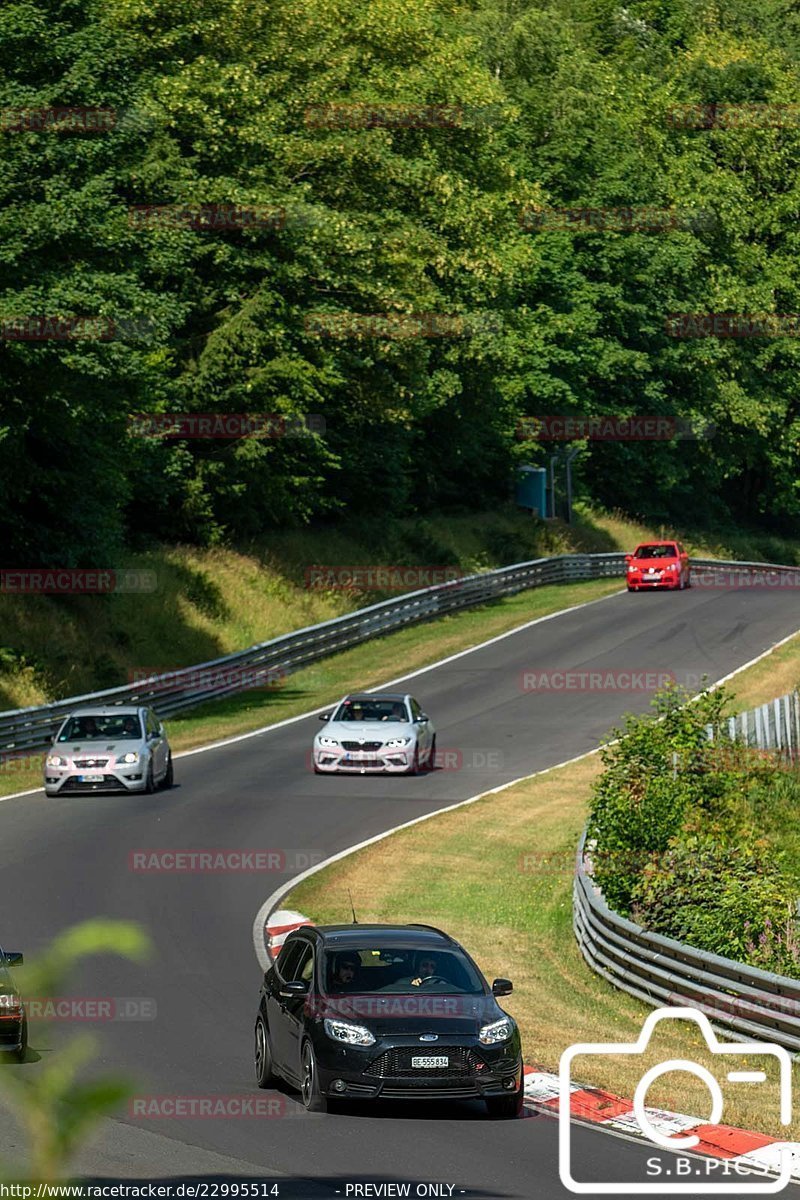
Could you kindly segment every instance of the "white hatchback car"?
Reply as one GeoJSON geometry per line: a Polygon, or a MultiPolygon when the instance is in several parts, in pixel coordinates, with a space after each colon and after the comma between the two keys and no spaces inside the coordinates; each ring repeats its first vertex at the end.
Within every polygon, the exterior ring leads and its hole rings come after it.
{"type": "Polygon", "coordinates": [[[320,720],[326,723],[325,728],[315,736],[313,748],[313,764],[315,773],[351,772],[364,774],[368,771],[407,774],[416,774],[425,766],[433,768],[436,752],[436,732],[432,722],[415,699],[408,694],[390,693],[366,693],[347,695],[332,713],[320,714],[320,720]]]}
{"type": "Polygon", "coordinates": [[[45,758],[44,775],[45,793],[51,796],[80,792],[136,792],[153,793],[158,786],[171,787],[174,781],[171,750],[162,724],[152,708],[131,705],[75,710],[61,725],[45,758]]]}

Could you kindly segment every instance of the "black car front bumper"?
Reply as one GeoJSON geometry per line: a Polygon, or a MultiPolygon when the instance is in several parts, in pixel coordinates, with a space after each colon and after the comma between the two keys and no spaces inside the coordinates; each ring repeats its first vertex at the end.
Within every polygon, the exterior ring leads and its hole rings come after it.
{"type": "Polygon", "coordinates": [[[367,1050],[337,1046],[326,1039],[326,1044],[315,1046],[319,1082],[322,1093],[331,1097],[377,1099],[467,1099],[496,1097],[515,1093],[522,1085],[522,1060],[518,1045],[485,1047],[472,1040],[458,1044],[453,1040],[442,1046],[420,1045],[418,1040],[389,1043],[382,1041],[367,1050]],[[448,1058],[448,1067],[412,1067],[411,1058],[428,1056],[448,1058]]]}

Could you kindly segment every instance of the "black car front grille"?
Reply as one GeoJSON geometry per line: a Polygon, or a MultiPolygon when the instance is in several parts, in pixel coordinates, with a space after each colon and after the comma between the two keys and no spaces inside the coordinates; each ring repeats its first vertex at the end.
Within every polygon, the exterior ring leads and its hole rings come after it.
{"type": "Polygon", "coordinates": [[[475,1051],[467,1047],[423,1047],[414,1045],[387,1050],[371,1063],[363,1074],[385,1079],[405,1078],[423,1081],[430,1078],[441,1079],[452,1079],[470,1077],[475,1074],[479,1062],[483,1065],[483,1061],[475,1051]],[[448,1067],[412,1067],[411,1059],[418,1056],[448,1057],[448,1067]]]}
{"type": "Polygon", "coordinates": [[[93,783],[80,783],[77,777],[68,777],[59,792],[78,791],[120,791],[124,792],[128,789],[114,775],[103,775],[103,782],[93,783]]]}
{"type": "Polygon", "coordinates": [[[91,768],[98,768],[105,767],[109,760],[106,758],[98,759],[88,758],[86,759],[77,759],[73,760],[73,766],[84,769],[91,768]]]}
{"type": "Polygon", "coordinates": [[[341,741],[342,748],[347,751],[363,751],[367,752],[379,750],[383,742],[377,741],[366,741],[362,743],[354,741],[341,741]]]}

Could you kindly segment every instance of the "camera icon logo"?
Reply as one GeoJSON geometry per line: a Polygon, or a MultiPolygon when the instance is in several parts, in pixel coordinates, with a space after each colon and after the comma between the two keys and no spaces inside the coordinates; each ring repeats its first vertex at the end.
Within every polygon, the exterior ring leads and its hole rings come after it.
{"type": "MultiPolygon", "coordinates": [[[[649,1014],[635,1043],[580,1043],[568,1047],[561,1056],[559,1071],[559,1171],[562,1185],[572,1193],[588,1195],[709,1194],[774,1194],[790,1182],[795,1156],[800,1160],[800,1144],[788,1142],[775,1144],[780,1164],[778,1177],[761,1183],[747,1183],[738,1173],[727,1182],[707,1181],[722,1160],[709,1159],[704,1170],[692,1171],[686,1182],[664,1182],[663,1175],[689,1173],[679,1170],[662,1172],[656,1182],[607,1181],[590,1182],[574,1179],[570,1103],[572,1062],[580,1055],[641,1055],[646,1051],[656,1025],[665,1020],[691,1021],[699,1028],[712,1054],[723,1056],[768,1056],[777,1061],[779,1068],[779,1107],[781,1124],[790,1125],[792,1105],[791,1058],[787,1050],[772,1043],[752,1042],[723,1043],[718,1040],[706,1015],[689,1007],[663,1007],[649,1014]]],[[[646,1141],[671,1152],[692,1150],[701,1139],[694,1134],[668,1136],[653,1127],[645,1102],[648,1089],[662,1075],[683,1070],[705,1083],[711,1095],[711,1113],[698,1124],[718,1124],[723,1116],[723,1096],[719,1083],[705,1066],[685,1059],[670,1059],[656,1065],[643,1074],[634,1093],[633,1112],[646,1141]]],[[[725,1076],[730,1083],[766,1083],[767,1076],[764,1070],[736,1069],[735,1058],[725,1076]]]]}

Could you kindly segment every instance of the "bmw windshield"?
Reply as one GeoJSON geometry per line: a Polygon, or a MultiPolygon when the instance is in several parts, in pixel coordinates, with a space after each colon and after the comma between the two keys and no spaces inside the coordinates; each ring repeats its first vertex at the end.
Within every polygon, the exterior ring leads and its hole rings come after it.
{"type": "Polygon", "coordinates": [[[378,722],[382,721],[407,722],[409,718],[405,704],[401,701],[393,701],[384,699],[368,700],[355,700],[348,698],[342,702],[333,717],[333,722],[378,722]]]}

